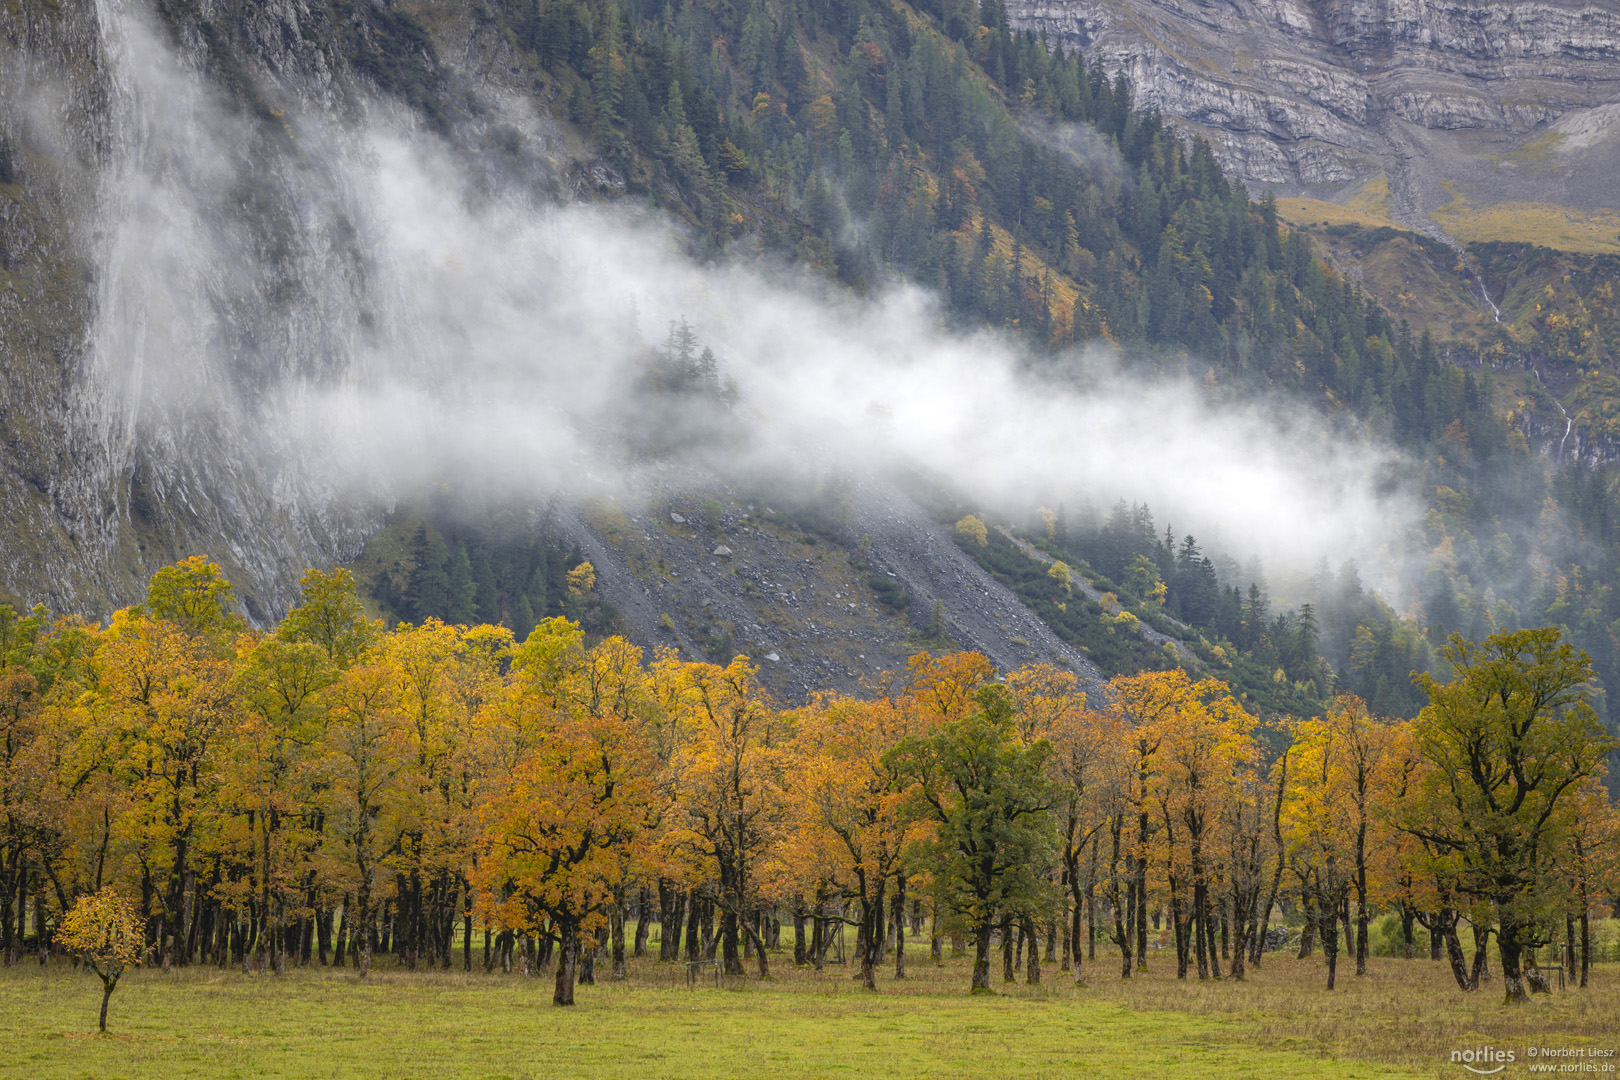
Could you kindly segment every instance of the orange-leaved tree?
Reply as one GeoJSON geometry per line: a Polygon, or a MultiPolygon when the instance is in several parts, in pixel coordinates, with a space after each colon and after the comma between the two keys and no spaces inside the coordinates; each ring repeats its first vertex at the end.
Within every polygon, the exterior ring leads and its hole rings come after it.
{"type": "Polygon", "coordinates": [[[580,939],[606,919],[608,909],[656,821],[654,757],[631,711],[617,707],[639,692],[619,683],[643,679],[639,664],[619,664],[628,644],[614,638],[587,652],[578,627],[558,618],[542,624],[512,655],[515,674],[503,711],[530,731],[526,751],[481,809],[484,852],[475,874],[481,911],[504,926],[532,932],[546,919],[559,944],[553,1003],[572,1006],[580,939]]]}

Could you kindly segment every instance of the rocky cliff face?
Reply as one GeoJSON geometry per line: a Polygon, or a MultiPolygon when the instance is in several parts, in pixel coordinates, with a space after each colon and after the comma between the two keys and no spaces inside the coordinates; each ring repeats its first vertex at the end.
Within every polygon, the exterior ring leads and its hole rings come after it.
{"type": "MultiPolygon", "coordinates": [[[[392,239],[377,219],[377,195],[354,177],[377,174],[376,147],[365,135],[380,108],[400,127],[439,121],[469,93],[439,61],[419,26],[378,7],[284,1],[162,0],[152,4],[107,0],[0,0],[0,501],[0,598],[93,612],[135,598],[153,567],[201,550],[218,558],[241,587],[250,614],[262,619],[286,607],[303,567],[351,558],[388,509],[390,493],[366,476],[340,477],[313,458],[307,433],[287,424],[289,401],[364,382],[370,366],[414,356],[407,288],[392,239]]],[[[501,113],[487,108],[455,130],[475,147],[501,113]]],[[[526,145],[543,147],[553,135],[529,112],[526,145]]],[[[535,184],[549,174],[530,161],[535,184]]]]}
{"type": "MultiPolygon", "coordinates": [[[[352,560],[388,517],[399,473],[375,459],[408,459],[465,433],[422,427],[415,400],[485,394],[468,412],[510,443],[444,462],[472,488],[532,429],[566,418],[521,396],[522,384],[563,370],[569,395],[593,397],[582,368],[602,368],[623,412],[626,371],[614,371],[586,330],[546,363],[544,333],[567,334],[570,320],[604,327],[624,352],[621,330],[586,311],[527,314],[580,305],[580,288],[558,289],[547,257],[546,202],[615,181],[569,145],[534,86],[516,83],[493,36],[457,19],[470,8],[447,3],[432,36],[387,8],[281,0],[66,0],[50,4],[0,0],[0,601],[97,614],[137,599],[154,568],[198,552],[222,562],[256,622],[276,619],[295,597],[302,569],[352,560]],[[308,404],[349,394],[382,403],[384,425],[360,430],[358,452],[328,462],[344,414],[308,404]],[[458,65],[440,64],[435,40],[457,44],[458,65]],[[488,209],[508,198],[518,204],[509,218],[488,209]],[[520,236],[509,247],[483,228],[520,236]]],[[[604,468],[638,491],[643,515],[610,536],[590,525],[589,499],[558,502],[556,538],[588,555],[635,639],[720,658],[749,650],[783,699],[901,665],[938,602],[938,631],[1006,666],[1056,660],[1096,683],[1100,675],[905,497],[880,485],[864,491],[848,525],[865,543],[818,544],[793,530],[732,514],[719,538],[668,521],[670,509],[704,502],[726,482],[705,472],[685,488],[671,485],[663,460],[634,472],[619,461],[604,468]],[[883,607],[868,583],[880,573],[915,600],[911,620],[883,607]]],[[[588,437],[544,446],[548,461],[590,475],[588,437]]]]}
{"type": "Polygon", "coordinates": [[[1620,151],[1620,3],[1570,0],[1507,0],[1485,4],[1412,0],[1010,0],[1012,22],[1080,48],[1111,73],[1126,72],[1143,104],[1152,105],[1211,140],[1222,160],[1254,188],[1344,198],[1384,173],[1396,219],[1433,232],[1427,213],[1453,197],[1438,182],[1450,180],[1473,198],[1545,200],[1584,208],[1614,206],[1613,168],[1620,151]]]}

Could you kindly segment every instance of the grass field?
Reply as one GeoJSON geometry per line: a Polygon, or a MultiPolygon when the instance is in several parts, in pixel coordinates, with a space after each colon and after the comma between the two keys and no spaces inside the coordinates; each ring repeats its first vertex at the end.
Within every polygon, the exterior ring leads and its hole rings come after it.
{"type": "MultiPolygon", "coordinates": [[[[1448,234],[1463,242],[1506,241],[1533,244],[1563,251],[1602,254],[1620,254],[1620,213],[1609,209],[1583,210],[1555,204],[1517,201],[1476,204],[1459,192],[1451,180],[1440,184],[1450,200],[1428,216],[1448,234]]],[[[1353,225],[1369,228],[1396,224],[1390,215],[1388,181],[1380,175],[1342,205],[1313,198],[1290,197],[1277,199],[1279,218],[1298,227],[1353,225]]]]}
{"type": "Polygon", "coordinates": [[[1503,1076],[1525,1075],[1525,1045],[1620,1047],[1620,964],[1600,965],[1593,989],[1552,995],[1520,1010],[1501,1006],[1496,986],[1464,997],[1438,963],[1377,959],[1365,978],[1345,977],[1331,996],[1322,987],[1321,963],[1273,956],[1249,982],[1177,983],[1170,958],[1154,953],[1150,972],[1124,983],[1100,957],[1082,988],[1048,965],[1042,986],[1008,985],[994,997],[969,998],[966,960],[912,963],[908,981],[882,980],[879,994],[864,993],[841,966],[817,975],[782,963],[770,984],[749,978],[722,989],[688,989],[672,966],[636,960],[627,983],[581,987],[574,1010],[553,1009],[547,978],[451,973],[404,973],[384,962],[368,979],[314,967],[281,978],[199,968],[131,973],[113,997],[108,1038],[94,1037],[99,981],[64,964],[25,964],[0,971],[0,1078],[350,1077],[669,1078],[702,1077],[1019,1078],[1072,1077],[1441,1077],[1469,1075],[1449,1060],[1450,1049],[1487,1045],[1518,1049],[1518,1063],[1503,1076]]]}
{"type": "Polygon", "coordinates": [[[1399,227],[1387,216],[1349,207],[1318,199],[1298,197],[1277,198],[1278,215],[1281,220],[1297,227],[1309,227],[1317,225],[1356,225],[1371,229],[1389,226],[1399,227]]]}
{"type": "Polygon", "coordinates": [[[1502,202],[1480,205],[1472,203],[1447,181],[1440,184],[1451,197],[1449,202],[1428,215],[1451,235],[1464,242],[1489,241],[1495,240],[1527,243],[1564,251],[1603,254],[1620,253],[1620,214],[1612,210],[1587,211],[1558,205],[1530,202],[1502,202]]]}

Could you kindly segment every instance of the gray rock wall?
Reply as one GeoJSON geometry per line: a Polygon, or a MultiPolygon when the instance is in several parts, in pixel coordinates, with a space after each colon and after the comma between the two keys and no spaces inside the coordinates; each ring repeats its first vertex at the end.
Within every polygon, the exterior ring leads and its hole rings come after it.
{"type": "Polygon", "coordinates": [[[1620,155],[1620,125],[1600,111],[1601,136],[1578,148],[1554,137],[1547,156],[1526,166],[1512,155],[1554,123],[1620,101],[1620,5],[1613,1],[1460,3],[1406,0],[1010,0],[1009,13],[1016,27],[1040,30],[1133,80],[1140,103],[1154,106],[1210,140],[1222,160],[1252,186],[1331,197],[1345,195],[1381,172],[1390,175],[1397,217],[1432,232],[1426,213],[1449,198],[1436,183],[1442,178],[1465,182],[1480,199],[1537,197],[1584,207],[1615,205],[1611,167],[1620,155]]]}
{"type": "Polygon", "coordinates": [[[210,553],[240,584],[250,616],[265,619],[292,600],[302,568],[353,556],[386,509],[386,492],[357,500],[301,469],[297,441],[275,427],[275,398],[294,380],[349,379],[378,298],[361,235],[363,214],[334,164],[345,148],[319,138],[298,143],[290,117],[313,117],[306,134],[341,132],[318,121],[353,116],[366,85],[344,66],[338,28],[292,0],[247,4],[68,0],[45,4],[0,2],[0,141],[5,158],[0,195],[0,403],[6,437],[0,448],[0,598],[92,613],[137,599],[152,568],[193,553],[210,553]]]}

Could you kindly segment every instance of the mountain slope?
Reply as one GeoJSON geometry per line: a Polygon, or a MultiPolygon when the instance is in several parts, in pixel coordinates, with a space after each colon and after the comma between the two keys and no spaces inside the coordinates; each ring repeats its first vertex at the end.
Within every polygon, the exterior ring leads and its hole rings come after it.
{"type": "MultiPolygon", "coordinates": [[[[1364,600],[1354,565],[1314,576],[1355,599],[1322,639],[1390,702],[1442,634],[1567,615],[1608,675],[1620,656],[1602,632],[1620,613],[1602,568],[1612,560],[1601,447],[1553,482],[1532,451],[1557,441],[1551,396],[1529,385],[1542,347],[1599,305],[1602,268],[1560,293],[1536,326],[1437,319],[1422,333],[1432,308],[1390,295],[1348,242],[1323,263],[1307,230],[1282,228],[1277,203],[1254,204],[1211,153],[1144,110],[1131,81],[1010,27],[1001,5],[944,0],[712,8],[586,0],[406,3],[63,3],[48,14],[0,5],[6,71],[4,212],[7,306],[8,511],[17,534],[2,583],[15,599],[99,612],[132,599],[152,567],[199,549],[223,561],[257,620],[285,609],[302,566],[355,559],[397,506],[443,487],[529,509],[557,499],[546,586],[479,607],[505,622],[584,605],[557,585],[588,549],[602,565],[597,587],[641,641],[715,654],[738,645],[777,652],[786,691],[857,675],[844,644],[874,667],[925,643],[979,646],[1003,664],[1053,657],[1087,671],[1077,642],[1108,643],[1112,670],[1170,661],[1150,634],[1113,649],[1131,623],[1099,598],[1061,600],[1042,562],[996,540],[976,569],[942,529],[972,508],[1017,524],[1041,501],[1078,506],[1085,469],[1052,402],[1087,402],[1118,380],[1189,424],[1229,425],[1268,411],[1311,418],[1303,458],[1389,453],[1392,474],[1365,485],[1411,493],[1430,513],[1389,529],[1385,590],[1401,611],[1364,600]],[[749,524],[726,562],[696,530],[626,528],[685,499],[737,504],[762,463],[811,489],[850,463],[874,501],[855,503],[825,543],[749,524]],[[925,513],[906,508],[863,454],[892,407],[1005,362],[1023,412],[921,441],[907,468],[952,461],[925,513]],[[809,304],[825,338],[854,325],[869,336],[839,344],[874,369],[917,349],[977,360],[956,370],[920,362],[907,383],[819,386],[842,369],[801,330],[809,304]],[[769,403],[757,395],[766,361],[812,369],[769,403]],[[690,460],[702,481],[661,494],[647,471],[690,460]],[[660,347],[638,328],[638,292],[671,327],[660,347]],[[1119,356],[1120,370],[1077,363],[1076,346],[1119,356]],[[825,415],[801,410],[791,394],[836,403],[825,415]],[[748,337],[754,307],[779,323],[748,337]],[[706,349],[683,318],[704,310],[706,349]],[[1175,387],[1213,411],[1178,410],[1175,387]]],[[[1150,537],[1136,551],[1167,584],[1167,596],[1133,595],[1146,623],[1167,602],[1213,664],[1231,647],[1278,700],[1332,690],[1297,623],[1262,622],[1264,573],[1239,549],[1206,559],[1192,536],[1150,537]]],[[[1170,438],[1148,415],[1117,470],[1199,474],[1225,461],[1157,459],[1170,438]]],[[[1367,240],[1452,290],[1471,277],[1407,233],[1367,240]]],[[[1233,492],[1214,516],[1245,528],[1296,512],[1233,492]]],[[[484,552],[463,543],[430,568],[478,589],[484,552]]],[[[1566,344],[1601,374],[1611,345],[1600,327],[1566,344]]]]}

